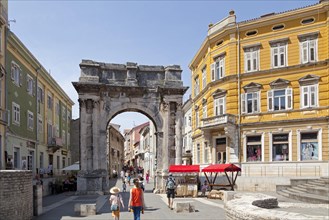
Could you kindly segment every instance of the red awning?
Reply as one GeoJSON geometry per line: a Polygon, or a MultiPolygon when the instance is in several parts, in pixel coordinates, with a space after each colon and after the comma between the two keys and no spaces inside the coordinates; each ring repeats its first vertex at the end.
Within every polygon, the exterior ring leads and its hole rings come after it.
{"type": "Polygon", "coordinates": [[[189,172],[200,172],[200,165],[170,165],[169,170],[169,172],[186,172],[184,173],[189,172]]]}
{"type": "Polygon", "coordinates": [[[202,172],[232,172],[241,171],[241,168],[233,164],[215,164],[213,165],[209,165],[209,166],[202,169],[202,172]]]}

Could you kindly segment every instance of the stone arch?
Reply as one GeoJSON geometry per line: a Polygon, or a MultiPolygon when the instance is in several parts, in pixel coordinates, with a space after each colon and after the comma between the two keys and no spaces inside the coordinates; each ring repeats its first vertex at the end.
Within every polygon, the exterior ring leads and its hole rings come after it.
{"type": "Polygon", "coordinates": [[[156,173],[156,188],[163,189],[163,176],[167,175],[169,164],[181,164],[182,156],[182,106],[183,96],[187,89],[183,84],[181,78],[181,74],[182,70],[176,65],[164,67],[165,66],[152,66],[138,65],[135,63],[118,64],[102,63],[84,59],[80,65],[81,71],[79,82],[72,82],[79,96],[80,116],[80,171],[78,175],[78,192],[82,194],[103,193],[108,191],[108,172],[106,162],[106,136],[108,124],[113,117],[121,112],[130,111],[134,111],[142,113],[152,120],[157,130],[157,146],[156,156],[158,165],[156,173]]]}
{"type": "Polygon", "coordinates": [[[112,110],[111,109],[111,114],[108,115],[108,120],[107,118],[108,123],[117,115],[124,112],[137,112],[142,114],[146,116],[152,121],[155,126],[156,130],[159,131],[158,128],[162,128],[163,123],[162,119],[159,115],[154,112],[153,112],[148,109],[141,109],[140,106],[136,105],[137,104],[124,103],[124,104],[112,110]]]}

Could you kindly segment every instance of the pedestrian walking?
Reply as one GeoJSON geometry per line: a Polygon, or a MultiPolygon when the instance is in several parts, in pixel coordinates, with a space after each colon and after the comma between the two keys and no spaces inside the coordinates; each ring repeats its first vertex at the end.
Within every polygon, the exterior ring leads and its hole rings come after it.
{"type": "Polygon", "coordinates": [[[150,178],[149,169],[146,173],[145,177],[147,185],[149,182],[149,176],[150,178]]]}
{"type": "Polygon", "coordinates": [[[127,177],[127,181],[129,186],[131,185],[131,174],[129,173],[127,177]]]}
{"type": "Polygon", "coordinates": [[[126,192],[126,183],[127,182],[123,181],[122,186],[123,192],[126,192]]]}
{"type": "Polygon", "coordinates": [[[168,200],[168,206],[172,211],[173,209],[173,201],[175,197],[176,182],[171,173],[170,173],[168,178],[166,182],[166,192],[168,200]]]}
{"type": "Polygon", "coordinates": [[[203,186],[202,184],[201,193],[202,191],[201,196],[205,196],[206,194],[207,189],[208,191],[208,185],[206,180],[205,179],[203,186]]]}
{"type": "Polygon", "coordinates": [[[109,199],[110,207],[111,207],[112,215],[114,219],[115,220],[119,220],[120,214],[120,203],[123,209],[124,207],[124,205],[121,194],[120,193],[120,189],[117,187],[113,187],[110,189],[110,193],[112,194],[109,199]]]}
{"type": "Polygon", "coordinates": [[[130,196],[128,205],[129,207],[133,212],[134,216],[134,220],[140,220],[140,213],[144,214],[145,203],[144,199],[144,195],[143,191],[140,187],[140,184],[138,179],[134,179],[133,182],[134,186],[130,191],[130,196]]]}

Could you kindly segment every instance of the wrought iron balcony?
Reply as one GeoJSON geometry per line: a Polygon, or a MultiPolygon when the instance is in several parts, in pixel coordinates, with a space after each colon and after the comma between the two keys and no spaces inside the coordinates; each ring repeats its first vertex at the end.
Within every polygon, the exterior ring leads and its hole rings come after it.
{"type": "Polygon", "coordinates": [[[228,124],[226,123],[235,123],[235,116],[233,115],[228,114],[224,114],[224,115],[215,116],[207,118],[201,119],[201,129],[206,128],[212,128],[216,126],[228,124]]]}
{"type": "Polygon", "coordinates": [[[58,150],[63,147],[63,143],[62,139],[57,137],[52,137],[54,138],[48,138],[48,151],[51,151],[53,153],[57,151],[58,150]]]}

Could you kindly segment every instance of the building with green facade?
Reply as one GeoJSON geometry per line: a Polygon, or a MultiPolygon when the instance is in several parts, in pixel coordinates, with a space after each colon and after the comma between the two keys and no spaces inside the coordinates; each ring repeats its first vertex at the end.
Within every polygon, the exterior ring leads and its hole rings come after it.
{"type": "Polygon", "coordinates": [[[8,128],[6,133],[5,156],[6,161],[11,161],[12,169],[28,169],[41,174],[60,174],[63,167],[71,164],[70,147],[70,125],[73,102],[58,84],[24,45],[15,34],[9,31],[7,40],[6,57],[6,70],[8,74],[6,81],[6,103],[9,114],[8,128]]]}

